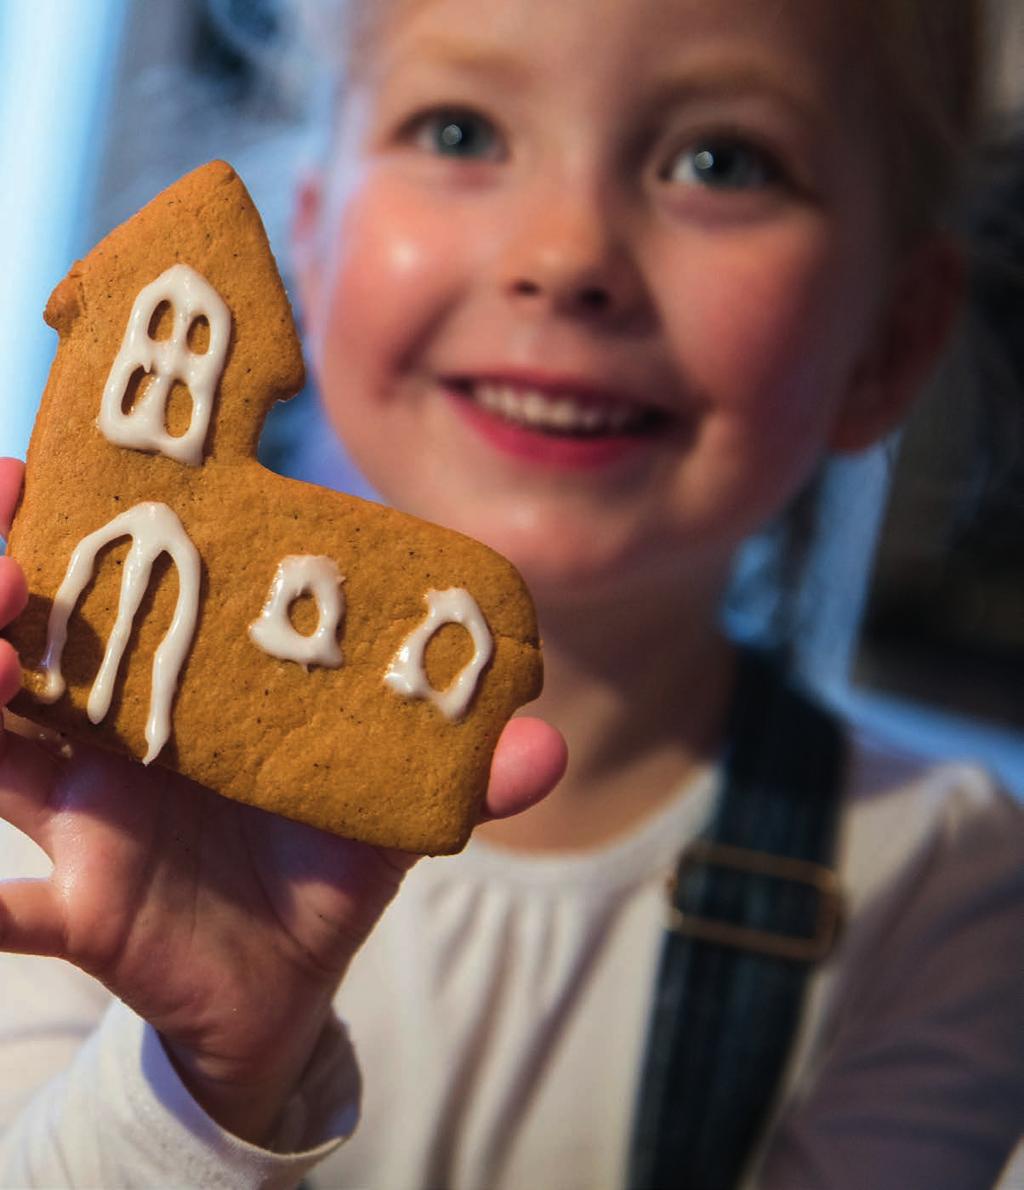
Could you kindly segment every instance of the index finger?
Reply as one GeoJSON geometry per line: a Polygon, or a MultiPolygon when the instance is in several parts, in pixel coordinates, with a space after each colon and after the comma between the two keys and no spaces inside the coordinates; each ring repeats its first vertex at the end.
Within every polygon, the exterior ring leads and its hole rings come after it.
{"type": "Polygon", "coordinates": [[[11,524],[24,479],[24,463],[15,458],[0,458],[0,536],[6,538],[10,532],[11,524]]]}

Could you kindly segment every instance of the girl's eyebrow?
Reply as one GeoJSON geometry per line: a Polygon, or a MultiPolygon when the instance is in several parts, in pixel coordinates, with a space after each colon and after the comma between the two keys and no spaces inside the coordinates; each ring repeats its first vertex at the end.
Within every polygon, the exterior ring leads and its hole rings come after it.
{"type": "Polygon", "coordinates": [[[440,65],[445,68],[491,80],[520,81],[531,72],[529,63],[497,44],[482,43],[435,34],[420,36],[404,45],[386,64],[382,72],[385,78],[411,67],[440,65]]]}
{"type": "Polygon", "coordinates": [[[801,123],[813,131],[821,129],[823,121],[821,97],[806,92],[780,71],[756,61],[732,61],[717,63],[712,58],[653,83],[648,106],[656,113],[701,99],[763,97],[785,108],[801,123]]]}

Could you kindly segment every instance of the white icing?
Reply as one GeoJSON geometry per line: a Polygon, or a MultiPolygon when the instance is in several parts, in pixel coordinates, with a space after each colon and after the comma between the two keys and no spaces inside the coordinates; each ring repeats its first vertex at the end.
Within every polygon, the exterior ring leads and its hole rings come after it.
{"type": "Polygon", "coordinates": [[[385,674],[384,681],[391,689],[404,696],[429,699],[448,719],[457,720],[463,717],[476,690],[480,674],[493,654],[493,639],[481,610],[471,595],[462,588],[451,588],[444,591],[429,590],[426,596],[428,612],[423,621],[407,636],[385,674]],[[469,631],[474,647],[474,655],[444,691],[438,691],[430,684],[425,667],[425,651],[431,637],[446,623],[460,624],[469,631]]]}
{"type": "Polygon", "coordinates": [[[201,560],[197,551],[174,512],[165,503],[147,502],[134,506],[82,540],[74,550],[64,578],[53,601],[49,619],[46,651],[40,667],[46,675],[46,686],[38,696],[42,702],[55,702],[67,689],[60,666],[70,615],[93,574],[97,554],[103,546],[124,536],[132,536],[132,546],[123,567],[118,614],[86,706],[91,721],[98,724],[108,712],[120,663],[139,607],[149,583],[153,564],[160,553],[168,553],[177,567],[179,590],[172,622],[155,654],[149,712],[145,732],[148,748],[143,764],[149,764],[159,753],[170,735],[170,712],[180,670],[194,635],[198,614],[201,560]]]}
{"type": "Polygon", "coordinates": [[[221,375],[231,333],[231,313],[212,286],[191,267],[177,263],[140,291],[132,308],[125,334],[104,389],[97,425],[106,438],[115,445],[159,453],[190,466],[201,464],[217,386],[221,375]],[[187,431],[178,437],[166,432],[167,403],[175,380],[186,384],[192,397],[192,414],[187,431]],[[155,311],[164,301],[171,305],[174,323],[170,337],[162,341],[151,338],[148,330],[155,311]],[[130,381],[139,368],[152,377],[149,386],[126,414],[121,407],[130,381]],[[192,351],[188,344],[189,329],[199,317],[205,317],[209,325],[209,347],[202,355],[192,351]]]}
{"type": "Polygon", "coordinates": [[[291,555],[281,561],[273,578],[267,599],[260,615],[248,628],[250,639],[266,653],[279,659],[294,661],[305,666],[314,665],[330,668],[342,666],[342,656],[337,640],[338,627],[344,612],[344,598],[341,588],[343,577],[333,559],[323,556],[291,555]],[[316,630],[308,636],[298,632],[289,619],[289,608],[296,598],[307,593],[312,595],[317,605],[319,618],[316,630]]]}

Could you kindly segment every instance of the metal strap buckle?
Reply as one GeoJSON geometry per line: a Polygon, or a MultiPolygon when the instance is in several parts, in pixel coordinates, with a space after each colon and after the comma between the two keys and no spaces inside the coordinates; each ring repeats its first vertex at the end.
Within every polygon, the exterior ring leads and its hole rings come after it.
{"type": "Polygon", "coordinates": [[[700,866],[712,866],[771,877],[809,886],[818,892],[818,910],[815,931],[812,936],[789,935],[753,929],[685,913],[674,904],[675,875],[669,882],[669,928],[674,932],[698,939],[755,953],[809,963],[820,962],[831,953],[838,935],[841,918],[841,895],[837,876],[832,869],[816,863],[702,840],[697,840],[681,856],[680,871],[700,866]]]}

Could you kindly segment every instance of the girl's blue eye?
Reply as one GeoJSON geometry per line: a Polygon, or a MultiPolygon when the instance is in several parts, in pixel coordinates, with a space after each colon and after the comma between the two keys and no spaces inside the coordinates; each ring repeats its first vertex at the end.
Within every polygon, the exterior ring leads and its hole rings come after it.
{"type": "Polygon", "coordinates": [[[470,111],[439,111],[424,117],[417,122],[415,133],[415,141],[420,148],[445,156],[472,159],[492,159],[500,153],[500,143],[497,131],[489,120],[470,111]]]}
{"type": "Polygon", "coordinates": [[[782,172],[768,153],[742,141],[726,138],[720,138],[695,143],[672,159],[662,176],[665,181],[685,185],[696,185],[721,190],[738,190],[761,189],[778,183],[782,172]]]}

